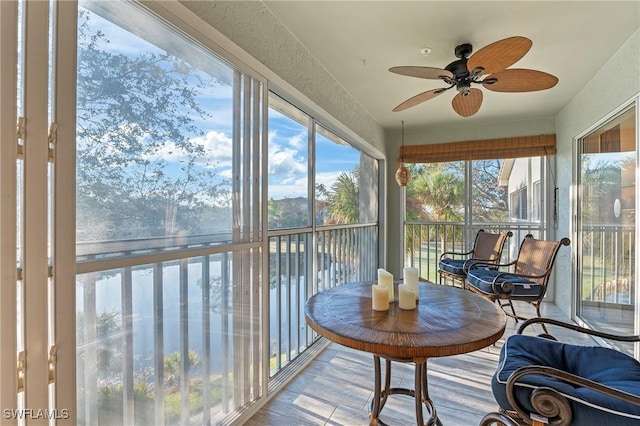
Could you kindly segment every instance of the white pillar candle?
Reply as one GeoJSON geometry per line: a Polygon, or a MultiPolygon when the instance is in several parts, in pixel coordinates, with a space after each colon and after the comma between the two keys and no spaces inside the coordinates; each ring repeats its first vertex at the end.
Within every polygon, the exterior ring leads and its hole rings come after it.
{"type": "Polygon", "coordinates": [[[374,284],[372,287],[372,309],[376,311],[385,311],[389,310],[388,289],[384,286],[374,284]]]}
{"type": "Polygon", "coordinates": [[[416,303],[415,292],[406,284],[401,284],[398,286],[399,292],[398,290],[399,298],[399,308],[405,310],[411,310],[416,308],[416,303]]]}
{"type": "Polygon", "coordinates": [[[379,267],[378,272],[378,284],[386,287],[388,290],[389,303],[392,303],[394,300],[394,294],[393,275],[387,271],[379,267]]]}
{"type": "Polygon", "coordinates": [[[418,268],[403,268],[403,283],[407,285],[414,291],[416,299],[417,300],[419,299],[418,268]]]}

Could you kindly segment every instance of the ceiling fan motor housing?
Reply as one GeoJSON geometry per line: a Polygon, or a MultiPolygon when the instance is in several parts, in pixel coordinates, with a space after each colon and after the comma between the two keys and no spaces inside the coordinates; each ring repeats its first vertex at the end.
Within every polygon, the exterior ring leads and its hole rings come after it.
{"type": "MultiPolygon", "coordinates": [[[[445,69],[449,71],[453,74],[453,78],[446,82],[449,84],[455,85],[456,89],[464,95],[466,95],[470,88],[472,80],[473,81],[467,68],[467,58],[463,58],[446,65],[445,69]]],[[[458,52],[458,48],[456,48],[456,55],[458,52]]]]}

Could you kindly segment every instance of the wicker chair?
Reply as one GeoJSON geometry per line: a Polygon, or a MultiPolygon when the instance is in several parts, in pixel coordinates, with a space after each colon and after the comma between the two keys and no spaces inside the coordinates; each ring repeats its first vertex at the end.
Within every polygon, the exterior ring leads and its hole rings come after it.
{"type": "Polygon", "coordinates": [[[486,414],[481,421],[479,426],[500,425],[514,426],[529,425],[539,426],[546,425],[563,426],[567,425],[594,426],[612,425],[627,426],[640,424],[640,362],[630,356],[616,350],[599,346],[580,346],[561,343],[548,334],[538,336],[521,334],[525,328],[534,323],[551,324],[579,332],[617,341],[630,342],[640,342],[640,335],[628,336],[613,335],[546,318],[534,318],[523,323],[516,334],[508,338],[501,350],[498,366],[491,383],[494,396],[500,407],[499,411],[486,414]]]}
{"type": "Polygon", "coordinates": [[[528,234],[521,243],[518,255],[515,261],[505,264],[491,264],[485,268],[481,263],[475,262],[470,265],[466,277],[466,288],[499,303],[502,309],[509,305],[511,312],[504,312],[516,320],[527,319],[516,314],[513,301],[525,301],[534,306],[538,317],[540,317],[540,305],[545,295],[555,259],[561,245],[568,246],[571,241],[567,238],[557,241],[539,240],[528,234]],[[512,267],[514,272],[506,272],[502,268],[512,267]]]}
{"type": "Polygon", "coordinates": [[[468,267],[473,261],[481,261],[485,264],[495,263],[499,263],[506,239],[511,237],[513,234],[510,230],[506,233],[490,233],[480,229],[476,235],[473,248],[469,251],[465,252],[445,252],[441,254],[438,267],[439,283],[442,284],[444,279],[450,279],[459,283],[463,288],[468,267]]]}

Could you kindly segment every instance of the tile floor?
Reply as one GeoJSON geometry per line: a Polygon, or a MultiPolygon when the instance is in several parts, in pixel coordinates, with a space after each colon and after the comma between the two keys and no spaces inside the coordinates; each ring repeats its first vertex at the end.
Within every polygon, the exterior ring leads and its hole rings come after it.
{"type": "MultiPolygon", "coordinates": [[[[250,426],[359,425],[368,425],[374,374],[372,355],[332,343],[294,378],[245,424],[250,426]]],[[[477,425],[485,414],[496,409],[490,386],[491,377],[496,367],[501,346],[507,336],[515,333],[518,325],[508,317],[506,334],[494,345],[478,351],[462,355],[430,359],[428,365],[429,393],[435,404],[438,415],[444,426],[466,426],[477,425]]],[[[412,398],[404,395],[391,395],[379,418],[389,425],[415,425],[415,410],[412,398]]],[[[413,364],[392,363],[392,387],[413,388],[413,364]]],[[[551,327],[550,332],[565,342],[591,343],[590,337],[551,327]]],[[[563,320],[569,320],[554,304],[548,304],[543,307],[543,315],[563,320]]],[[[518,305],[519,314],[532,315],[534,310],[527,312],[528,304],[518,305]]],[[[542,332],[541,326],[535,325],[529,333],[534,334],[542,332]]]]}

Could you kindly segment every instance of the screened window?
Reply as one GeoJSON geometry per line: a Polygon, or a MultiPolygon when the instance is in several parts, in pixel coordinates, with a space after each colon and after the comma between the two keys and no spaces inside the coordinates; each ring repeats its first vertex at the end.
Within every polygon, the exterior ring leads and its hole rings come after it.
{"type": "Polygon", "coordinates": [[[307,326],[304,316],[305,302],[315,293],[344,283],[374,279],[378,263],[378,161],[362,152],[347,140],[317,123],[315,117],[270,92],[269,101],[268,215],[269,225],[269,373],[274,377],[307,349],[318,336],[307,326]]]}
{"type": "Polygon", "coordinates": [[[507,261],[516,255],[522,238],[529,233],[541,239],[545,233],[545,218],[539,206],[544,205],[542,189],[545,165],[542,157],[523,157],[429,163],[409,164],[412,176],[405,190],[406,211],[405,224],[405,265],[419,268],[421,277],[434,281],[438,280],[437,265],[440,254],[446,252],[465,252],[471,249],[478,230],[482,229],[489,232],[512,232],[513,236],[505,246],[502,260],[507,261]]]}
{"type": "Polygon", "coordinates": [[[311,226],[309,187],[309,131],[312,121],[310,117],[301,111],[275,95],[271,94],[269,98],[269,116],[268,121],[269,131],[268,154],[268,220],[270,229],[293,228],[311,226]]]}
{"type": "Polygon", "coordinates": [[[471,194],[472,198],[471,209],[473,221],[477,223],[488,222],[499,222],[508,220],[509,214],[509,207],[508,188],[512,186],[514,179],[520,179],[515,176],[513,165],[516,160],[510,159],[491,159],[489,160],[476,160],[471,162],[471,181],[472,185],[471,194]]]}
{"type": "Polygon", "coordinates": [[[79,254],[120,250],[113,242],[119,241],[128,250],[144,250],[175,245],[174,238],[188,238],[198,243],[228,241],[233,227],[231,210],[233,146],[242,137],[232,127],[232,112],[235,104],[234,91],[242,82],[236,82],[233,70],[177,33],[168,31],[161,22],[148,17],[131,5],[112,3],[83,3],[78,16],[77,145],[77,236],[79,254]],[[145,21],[145,33],[137,31],[136,18],[145,21]],[[111,241],[109,248],[95,245],[101,242],[111,241]]]}
{"type": "MultiPolygon", "coordinates": [[[[577,316],[591,327],[602,332],[633,335],[637,321],[636,259],[637,223],[636,212],[637,152],[637,107],[631,106],[578,140],[578,154],[576,161],[578,168],[577,225],[578,285],[576,295],[577,316]]],[[[615,343],[630,354],[634,354],[634,345],[615,343]]]]}
{"type": "Polygon", "coordinates": [[[465,215],[465,162],[432,163],[411,165],[411,171],[412,177],[406,189],[406,208],[407,220],[412,221],[457,222],[463,222],[465,215]]]}
{"type": "Polygon", "coordinates": [[[377,161],[370,158],[327,129],[317,125],[315,150],[316,168],[315,181],[316,201],[315,206],[316,224],[321,225],[344,224],[352,224],[377,220],[377,161]],[[365,183],[365,187],[361,187],[361,183],[365,183]]]}
{"type": "Polygon", "coordinates": [[[82,2],[78,11],[77,134],[77,278],[76,293],[78,422],[84,424],[216,424],[230,413],[260,397],[265,389],[261,370],[262,308],[262,173],[263,83],[237,71],[209,51],[132,2],[82,2]]]}

